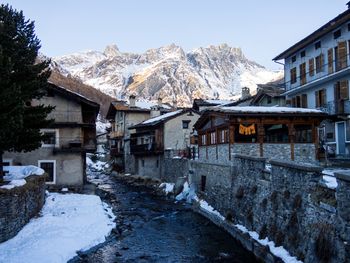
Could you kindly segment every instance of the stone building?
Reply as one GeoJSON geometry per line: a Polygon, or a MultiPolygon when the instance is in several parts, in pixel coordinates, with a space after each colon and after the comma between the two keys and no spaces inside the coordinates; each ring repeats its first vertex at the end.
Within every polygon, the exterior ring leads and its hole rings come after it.
{"type": "Polygon", "coordinates": [[[214,163],[230,163],[232,158],[233,154],[242,154],[261,157],[274,158],[304,162],[315,162],[318,158],[318,150],[317,127],[321,121],[328,116],[323,111],[307,109],[298,109],[285,107],[239,106],[228,107],[223,106],[209,109],[205,111],[197,122],[194,127],[198,131],[199,147],[199,160],[214,163]]]}
{"type": "Polygon", "coordinates": [[[42,133],[47,134],[47,139],[43,142],[40,148],[28,153],[5,152],[4,157],[4,161],[11,165],[35,165],[44,169],[48,175],[46,183],[53,187],[81,187],[84,183],[86,179],[85,169],[86,165],[86,152],[95,152],[96,148],[96,118],[99,111],[99,104],[65,88],[49,82],[49,87],[46,96],[39,101],[33,101],[32,104],[41,104],[55,106],[55,109],[49,114],[48,118],[54,119],[54,123],[46,129],[42,129],[42,133]]]}
{"type": "Polygon", "coordinates": [[[284,70],[285,74],[284,78],[286,89],[286,104],[296,107],[320,109],[330,115],[329,121],[323,123],[323,128],[319,130],[319,136],[322,142],[328,145],[327,148],[332,148],[331,152],[333,152],[339,156],[350,156],[350,102],[349,98],[350,62],[350,9],[340,14],[315,31],[284,51],[273,59],[275,61],[284,60],[284,70]]]}
{"type": "Polygon", "coordinates": [[[171,107],[167,104],[163,104],[161,99],[159,99],[157,104],[143,101],[137,101],[135,95],[130,95],[128,104],[126,101],[115,101],[110,104],[106,118],[111,124],[111,129],[108,135],[108,137],[110,148],[110,156],[114,159],[117,169],[121,170],[125,170],[126,173],[134,173],[133,166],[134,168],[134,160],[132,155],[130,155],[130,132],[128,128],[152,117],[156,115],[159,115],[170,111],[171,107]]]}
{"type": "Polygon", "coordinates": [[[135,165],[134,170],[136,174],[143,176],[148,176],[158,178],[160,179],[163,172],[164,156],[166,155],[177,156],[177,158],[188,157],[189,154],[190,138],[194,123],[198,120],[199,114],[195,111],[191,109],[180,109],[147,120],[137,125],[130,127],[131,131],[130,140],[130,153],[135,157],[135,165]]]}

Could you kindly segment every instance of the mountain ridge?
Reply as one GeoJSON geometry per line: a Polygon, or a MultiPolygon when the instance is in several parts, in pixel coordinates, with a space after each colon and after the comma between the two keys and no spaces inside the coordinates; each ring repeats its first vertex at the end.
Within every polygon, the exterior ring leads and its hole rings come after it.
{"type": "Polygon", "coordinates": [[[159,48],[149,49],[142,53],[135,53],[121,52],[116,44],[106,46],[103,52],[90,50],[53,58],[53,67],[63,75],[70,75],[80,79],[84,83],[94,87],[109,95],[119,99],[125,98],[132,93],[143,99],[154,100],[161,96],[163,101],[169,103],[176,103],[180,106],[190,106],[194,98],[215,99],[237,99],[240,95],[242,87],[248,86],[254,94],[256,90],[256,85],[276,80],[282,77],[282,73],[271,71],[251,60],[247,59],[241,49],[222,44],[216,46],[200,47],[186,53],[181,47],[174,44],[167,45],[159,48]]]}

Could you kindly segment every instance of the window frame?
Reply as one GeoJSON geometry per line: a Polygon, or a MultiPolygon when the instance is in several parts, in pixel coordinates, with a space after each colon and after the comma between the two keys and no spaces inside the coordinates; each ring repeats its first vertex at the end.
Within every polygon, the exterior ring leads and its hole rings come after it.
{"type": "Polygon", "coordinates": [[[52,163],[54,164],[53,175],[53,181],[47,182],[44,183],[49,184],[56,184],[57,175],[56,171],[57,167],[56,164],[56,160],[38,160],[38,167],[41,168],[40,164],[43,163],[52,163]]]}
{"type": "Polygon", "coordinates": [[[42,133],[46,133],[44,132],[49,133],[50,131],[50,133],[54,132],[55,134],[55,144],[46,144],[43,142],[42,141],[41,146],[42,148],[53,147],[59,147],[59,129],[41,129],[40,132],[42,133]]]}

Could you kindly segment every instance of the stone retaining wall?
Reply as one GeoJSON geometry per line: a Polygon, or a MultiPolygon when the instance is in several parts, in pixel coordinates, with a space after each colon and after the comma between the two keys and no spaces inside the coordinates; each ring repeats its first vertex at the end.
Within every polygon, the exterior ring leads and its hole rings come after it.
{"type": "Polygon", "coordinates": [[[341,174],[337,176],[339,186],[336,191],[325,187],[320,183],[321,175],[321,168],[310,165],[301,165],[294,162],[271,160],[272,171],[265,170],[265,158],[238,155],[234,155],[232,161],[232,165],[211,164],[195,161],[190,161],[190,182],[196,187],[198,194],[230,221],[246,226],[249,230],[257,232],[262,240],[266,237],[275,242],[276,246],[283,245],[292,255],[305,262],[346,262],[349,258],[350,230],[350,174],[341,174]],[[203,187],[203,176],[205,176],[205,188],[202,192],[203,187]]]}
{"type": "Polygon", "coordinates": [[[0,243],[5,241],[15,236],[31,218],[37,215],[40,211],[45,201],[45,176],[30,176],[26,178],[27,183],[23,186],[14,188],[9,190],[4,189],[0,189],[0,243]]]}
{"type": "Polygon", "coordinates": [[[163,181],[171,183],[176,183],[178,178],[185,177],[187,177],[189,172],[189,160],[187,159],[181,159],[165,158],[164,161],[164,166],[161,178],[163,181]]]}

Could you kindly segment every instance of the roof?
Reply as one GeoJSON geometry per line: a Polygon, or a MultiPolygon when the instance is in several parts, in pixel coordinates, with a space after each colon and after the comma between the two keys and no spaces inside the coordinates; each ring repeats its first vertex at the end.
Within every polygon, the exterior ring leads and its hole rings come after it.
{"type": "Polygon", "coordinates": [[[49,89],[60,95],[74,100],[78,102],[94,108],[97,112],[98,113],[100,106],[97,102],[95,102],[76,92],[70,90],[64,87],[56,85],[50,81],[48,81],[49,85],[48,86],[49,89]]]}
{"type": "Polygon", "coordinates": [[[193,104],[193,109],[198,110],[199,110],[199,107],[204,106],[216,106],[226,104],[232,102],[231,100],[224,100],[206,99],[194,99],[193,104]]]}
{"type": "Polygon", "coordinates": [[[146,127],[152,127],[168,121],[176,117],[189,112],[193,112],[197,114],[197,112],[192,109],[182,109],[170,112],[169,112],[153,118],[151,118],[140,123],[136,125],[129,127],[129,129],[134,129],[146,127]]]}
{"type": "Polygon", "coordinates": [[[328,115],[320,110],[301,108],[282,107],[274,106],[276,107],[256,106],[234,106],[230,107],[224,106],[218,106],[205,110],[204,112],[197,122],[196,122],[194,126],[196,129],[200,128],[205,121],[209,115],[217,113],[220,114],[220,113],[227,116],[246,117],[327,117],[328,115]]]}
{"type": "Polygon", "coordinates": [[[264,96],[268,96],[272,98],[279,97],[284,97],[284,95],[282,95],[285,91],[283,85],[278,85],[270,83],[266,84],[258,84],[258,91],[256,95],[254,97],[251,102],[251,105],[253,105],[261,100],[264,96]]]}
{"type": "MultiPolygon", "coordinates": [[[[151,111],[151,107],[156,106],[158,105],[155,103],[150,102],[146,101],[137,101],[135,102],[135,106],[130,106],[126,101],[118,100],[120,101],[115,101],[111,102],[111,103],[106,116],[107,119],[113,119],[117,111],[131,112],[138,113],[150,113],[151,111]]],[[[159,107],[161,111],[166,112],[170,110],[171,106],[167,104],[163,104],[159,107]]]]}
{"type": "Polygon", "coordinates": [[[350,9],[347,9],[347,10],[328,22],[324,25],[312,33],[283,52],[274,58],[273,59],[274,61],[279,60],[286,58],[290,56],[321,38],[323,36],[332,31],[336,29],[341,25],[349,21],[350,17],[350,9]]]}

